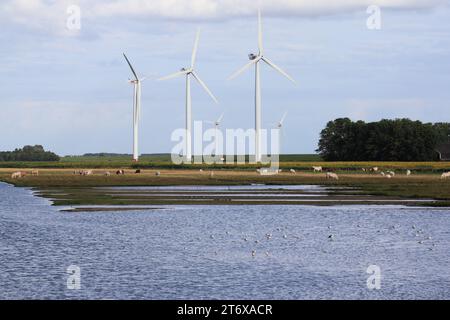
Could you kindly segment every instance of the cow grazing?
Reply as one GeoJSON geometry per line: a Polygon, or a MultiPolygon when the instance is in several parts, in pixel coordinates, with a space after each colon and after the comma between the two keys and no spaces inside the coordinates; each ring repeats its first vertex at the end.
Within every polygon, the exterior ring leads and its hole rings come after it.
{"type": "Polygon", "coordinates": [[[109,172],[105,172],[104,175],[107,176],[111,176],[111,173],[109,172]]]}
{"type": "Polygon", "coordinates": [[[441,175],[441,179],[445,179],[450,178],[450,172],[446,172],[441,175]]]}
{"type": "Polygon", "coordinates": [[[39,176],[39,171],[37,170],[32,170],[31,173],[32,176],[39,176]]]}
{"type": "Polygon", "coordinates": [[[116,175],[124,175],[125,174],[124,170],[121,169],[116,171],[116,175]]]}
{"type": "Polygon", "coordinates": [[[313,166],[312,168],[314,172],[322,172],[323,170],[324,169],[320,166],[313,166]]]}
{"type": "Polygon", "coordinates": [[[388,171],[388,174],[392,176],[393,178],[395,176],[395,172],[393,171],[388,171]]]}
{"type": "Polygon", "coordinates": [[[327,179],[338,180],[339,180],[339,178],[337,174],[336,173],[328,172],[327,171],[326,177],[327,179]]]}
{"type": "Polygon", "coordinates": [[[140,174],[141,172],[140,168],[139,170],[138,168],[135,172],[135,174],[140,174]]]}
{"type": "Polygon", "coordinates": [[[158,170],[155,174],[157,176],[161,176],[161,174],[158,170]]]}
{"type": "Polygon", "coordinates": [[[85,170],[87,171],[83,171],[82,174],[84,176],[89,176],[93,174],[93,171],[91,170],[85,170]]]}
{"type": "Polygon", "coordinates": [[[379,168],[377,167],[373,167],[372,170],[374,172],[378,172],[379,168]]]}
{"type": "Polygon", "coordinates": [[[18,179],[23,178],[26,174],[23,172],[14,172],[13,174],[12,172],[11,178],[14,179],[18,179]]]}
{"type": "Polygon", "coordinates": [[[389,173],[388,175],[387,173],[386,178],[391,179],[392,177],[389,173]]]}
{"type": "Polygon", "coordinates": [[[296,170],[292,169],[290,169],[290,173],[296,174],[296,170]]]}
{"type": "Polygon", "coordinates": [[[383,172],[379,173],[383,176],[385,176],[387,175],[383,172]]]}

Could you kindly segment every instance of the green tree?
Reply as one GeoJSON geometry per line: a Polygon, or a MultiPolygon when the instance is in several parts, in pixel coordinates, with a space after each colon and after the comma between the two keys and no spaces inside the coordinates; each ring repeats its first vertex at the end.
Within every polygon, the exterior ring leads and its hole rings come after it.
{"type": "Polygon", "coordinates": [[[382,120],[378,122],[366,123],[362,121],[354,122],[347,118],[343,119],[337,119],[328,123],[325,129],[321,132],[318,151],[323,158],[327,161],[427,161],[435,159],[435,146],[446,136],[450,134],[450,124],[424,124],[419,121],[413,121],[408,119],[382,120]]]}

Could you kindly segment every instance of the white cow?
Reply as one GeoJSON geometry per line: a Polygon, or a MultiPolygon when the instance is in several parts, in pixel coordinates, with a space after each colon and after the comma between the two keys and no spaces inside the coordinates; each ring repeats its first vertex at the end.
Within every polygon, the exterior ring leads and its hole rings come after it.
{"type": "Polygon", "coordinates": [[[411,175],[411,171],[409,170],[407,170],[406,173],[407,176],[410,176],[411,175]]]}
{"type": "Polygon", "coordinates": [[[385,176],[387,175],[383,172],[379,173],[383,176],[385,176]]]}
{"type": "Polygon", "coordinates": [[[389,173],[388,175],[387,173],[386,178],[391,179],[392,177],[389,173]]]}
{"type": "Polygon", "coordinates": [[[395,176],[395,172],[391,171],[386,172],[393,177],[395,176]]]}
{"type": "Polygon", "coordinates": [[[328,179],[339,180],[339,178],[337,174],[331,172],[327,172],[326,177],[328,179]]]}
{"type": "Polygon", "coordinates": [[[107,176],[111,176],[111,173],[108,171],[109,172],[105,172],[104,175],[107,176]]]}
{"type": "Polygon", "coordinates": [[[323,170],[324,169],[320,166],[314,166],[311,168],[315,171],[313,172],[322,172],[323,170]]]}
{"type": "Polygon", "coordinates": [[[377,167],[373,167],[372,170],[374,172],[378,172],[379,168],[377,167]]]}
{"type": "Polygon", "coordinates": [[[296,170],[292,169],[290,169],[290,172],[294,174],[296,173],[296,170]]]}
{"type": "Polygon", "coordinates": [[[450,178],[450,172],[446,172],[441,175],[441,179],[445,179],[450,178]]]}

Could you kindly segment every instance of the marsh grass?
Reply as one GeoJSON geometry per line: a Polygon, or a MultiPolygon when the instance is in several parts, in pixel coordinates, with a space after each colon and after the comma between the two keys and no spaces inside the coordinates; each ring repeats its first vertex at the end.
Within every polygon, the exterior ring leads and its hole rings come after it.
{"type": "MultiPolygon", "coordinates": [[[[450,181],[440,180],[438,174],[414,174],[409,177],[399,172],[393,179],[387,179],[378,174],[368,173],[339,171],[339,181],[326,180],[324,173],[299,172],[295,174],[287,172],[272,176],[261,176],[253,170],[216,170],[212,177],[209,170],[201,172],[197,170],[160,170],[160,176],[155,176],[156,170],[145,169],[142,174],[135,174],[133,169],[127,169],[125,176],[104,176],[105,171],[113,171],[113,169],[94,169],[94,175],[90,176],[73,175],[73,170],[65,169],[41,169],[39,176],[27,176],[23,179],[11,180],[11,172],[18,169],[0,169],[0,180],[21,187],[31,187],[38,195],[54,200],[54,205],[134,205],[193,204],[188,197],[178,197],[150,198],[133,196],[131,192],[120,195],[111,195],[109,191],[95,189],[95,187],[138,186],[191,186],[250,185],[254,184],[277,185],[320,185],[330,187],[328,198],[332,200],[334,196],[338,196],[344,194],[340,187],[347,187],[352,189],[345,190],[345,194],[354,196],[354,204],[364,204],[364,200],[361,196],[368,195],[377,197],[384,203],[389,203],[389,200],[400,199],[436,199],[435,206],[450,206],[450,181]]],[[[196,199],[196,204],[231,204],[225,199],[201,199],[196,199]]],[[[231,203],[244,205],[245,201],[231,203]]],[[[396,163],[390,163],[390,167],[395,167],[396,163]]],[[[324,205],[318,201],[316,205],[324,205]]],[[[304,204],[300,200],[297,204],[304,204]]]]}

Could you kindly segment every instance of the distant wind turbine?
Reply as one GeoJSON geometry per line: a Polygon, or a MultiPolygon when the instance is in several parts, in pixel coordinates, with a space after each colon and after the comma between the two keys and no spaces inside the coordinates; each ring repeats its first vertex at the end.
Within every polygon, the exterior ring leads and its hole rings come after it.
{"type": "Polygon", "coordinates": [[[286,118],[288,113],[286,112],[285,112],[280,121],[276,123],[275,124],[275,129],[277,129],[279,130],[278,135],[278,143],[279,155],[281,155],[282,151],[281,142],[282,144],[281,138],[282,140],[281,136],[283,132],[283,130],[284,122],[286,118]]]}
{"type": "Polygon", "coordinates": [[[191,143],[192,135],[192,112],[191,89],[191,75],[198,82],[213,100],[214,102],[218,103],[218,100],[216,98],[204,82],[203,82],[195,71],[195,65],[199,41],[200,35],[200,30],[198,30],[197,33],[191,59],[191,66],[188,68],[182,68],[180,71],[157,80],[162,81],[182,76],[186,76],[186,134],[187,132],[185,151],[186,160],[190,162],[192,159],[192,147],[191,143]]]}
{"type": "Polygon", "coordinates": [[[133,108],[133,161],[139,161],[138,145],[139,123],[141,115],[141,82],[145,80],[145,78],[139,78],[133,67],[130,62],[125,53],[123,55],[133,74],[134,78],[133,80],[129,79],[129,82],[134,85],[133,108]]]}
{"type": "Polygon", "coordinates": [[[242,68],[236,72],[229,78],[230,80],[235,78],[252,66],[255,65],[255,162],[262,162],[261,145],[261,92],[260,71],[260,67],[259,63],[262,61],[269,65],[271,67],[294,83],[295,83],[295,80],[279,67],[272,62],[266,57],[264,55],[263,41],[262,26],[261,16],[261,12],[259,9],[258,14],[258,42],[259,54],[249,54],[249,58],[251,61],[242,68]]]}
{"type": "Polygon", "coordinates": [[[216,156],[219,148],[218,143],[218,131],[220,127],[222,120],[224,116],[224,113],[222,113],[219,118],[215,121],[204,121],[207,123],[214,125],[215,134],[214,132],[215,138],[215,154],[216,156]]]}

